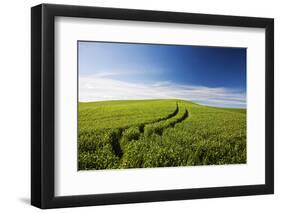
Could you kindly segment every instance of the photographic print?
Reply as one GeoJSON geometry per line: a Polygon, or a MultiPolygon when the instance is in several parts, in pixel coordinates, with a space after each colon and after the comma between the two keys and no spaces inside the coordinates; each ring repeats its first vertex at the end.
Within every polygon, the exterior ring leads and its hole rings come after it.
{"type": "Polygon", "coordinates": [[[246,144],[246,48],[154,44],[78,41],[78,73],[79,77],[78,106],[78,170],[94,170],[163,167],[235,164],[245,164],[247,159],[246,144]]]}
{"type": "Polygon", "coordinates": [[[85,206],[225,197],[274,194],[274,18],[237,16],[129,9],[49,4],[40,4],[31,8],[31,204],[42,209],[85,206]]]}

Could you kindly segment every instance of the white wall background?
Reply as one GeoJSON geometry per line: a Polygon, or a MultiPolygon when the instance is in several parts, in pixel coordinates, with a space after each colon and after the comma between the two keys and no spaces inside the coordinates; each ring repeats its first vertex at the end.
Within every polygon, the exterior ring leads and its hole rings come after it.
{"type": "MultiPolygon", "coordinates": [[[[30,7],[43,2],[35,0],[23,1],[19,0],[1,1],[0,23],[1,29],[0,38],[0,74],[0,92],[1,96],[0,113],[0,125],[1,129],[0,140],[1,147],[0,152],[0,212],[39,212],[40,210],[29,205],[30,189],[30,7]]],[[[153,0],[121,0],[117,1],[111,0],[104,1],[100,0],[55,0],[51,1],[45,0],[44,3],[75,4],[94,6],[119,7],[139,9],[162,10],[202,13],[234,15],[269,17],[275,18],[275,130],[275,195],[255,196],[230,198],[208,199],[181,201],[118,205],[49,210],[52,212],[122,212],[146,212],[150,211],[163,212],[220,212],[277,212],[281,205],[281,170],[280,166],[281,158],[280,151],[281,129],[281,75],[278,71],[281,67],[279,60],[281,53],[280,39],[281,35],[281,15],[280,11],[281,5],[278,0],[251,1],[239,0],[226,1],[222,0],[203,1],[199,0],[190,1],[186,0],[153,0]]]]}

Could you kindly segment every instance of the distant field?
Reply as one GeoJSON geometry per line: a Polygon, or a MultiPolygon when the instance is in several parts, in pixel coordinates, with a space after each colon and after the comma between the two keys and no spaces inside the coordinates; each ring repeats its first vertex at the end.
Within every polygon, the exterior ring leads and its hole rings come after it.
{"type": "Polygon", "coordinates": [[[100,169],[136,168],[159,167],[205,165],[237,164],[246,163],[246,109],[240,109],[218,108],[199,105],[188,101],[170,99],[168,100],[144,100],[122,101],[106,101],[86,103],[79,103],[79,119],[78,160],[79,170],[100,169]]]}

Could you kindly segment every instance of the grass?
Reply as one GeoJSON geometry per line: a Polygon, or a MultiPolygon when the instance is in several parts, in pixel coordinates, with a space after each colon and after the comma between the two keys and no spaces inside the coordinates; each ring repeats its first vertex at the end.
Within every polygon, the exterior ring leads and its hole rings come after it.
{"type": "Polygon", "coordinates": [[[79,103],[79,130],[78,151],[79,155],[78,160],[79,170],[139,168],[181,166],[204,165],[239,164],[246,163],[246,109],[217,108],[199,105],[188,101],[170,99],[168,100],[145,100],[123,101],[109,101],[85,103],[79,103]]]}
{"type": "Polygon", "coordinates": [[[173,113],[176,109],[176,102],[173,100],[146,100],[138,101],[132,100],[134,101],[107,101],[97,102],[83,103],[79,103],[79,131],[87,130],[100,129],[125,128],[143,123],[147,123],[161,119],[165,119],[169,115],[173,113]]]}

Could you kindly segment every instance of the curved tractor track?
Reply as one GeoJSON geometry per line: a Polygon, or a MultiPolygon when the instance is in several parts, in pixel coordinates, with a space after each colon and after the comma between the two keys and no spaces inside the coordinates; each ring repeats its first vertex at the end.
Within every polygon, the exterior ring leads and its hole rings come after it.
{"type": "Polygon", "coordinates": [[[152,136],[150,135],[155,134],[162,136],[163,133],[165,129],[170,128],[174,128],[175,125],[182,122],[186,119],[188,118],[189,114],[188,110],[187,110],[185,105],[182,103],[179,104],[177,101],[176,105],[176,109],[170,114],[163,118],[158,119],[151,122],[143,123],[136,126],[123,129],[119,129],[119,134],[114,137],[114,141],[112,141],[112,147],[115,154],[117,157],[121,158],[123,154],[123,150],[122,147],[124,143],[133,142],[133,140],[137,140],[143,135],[146,137],[152,136]]]}

